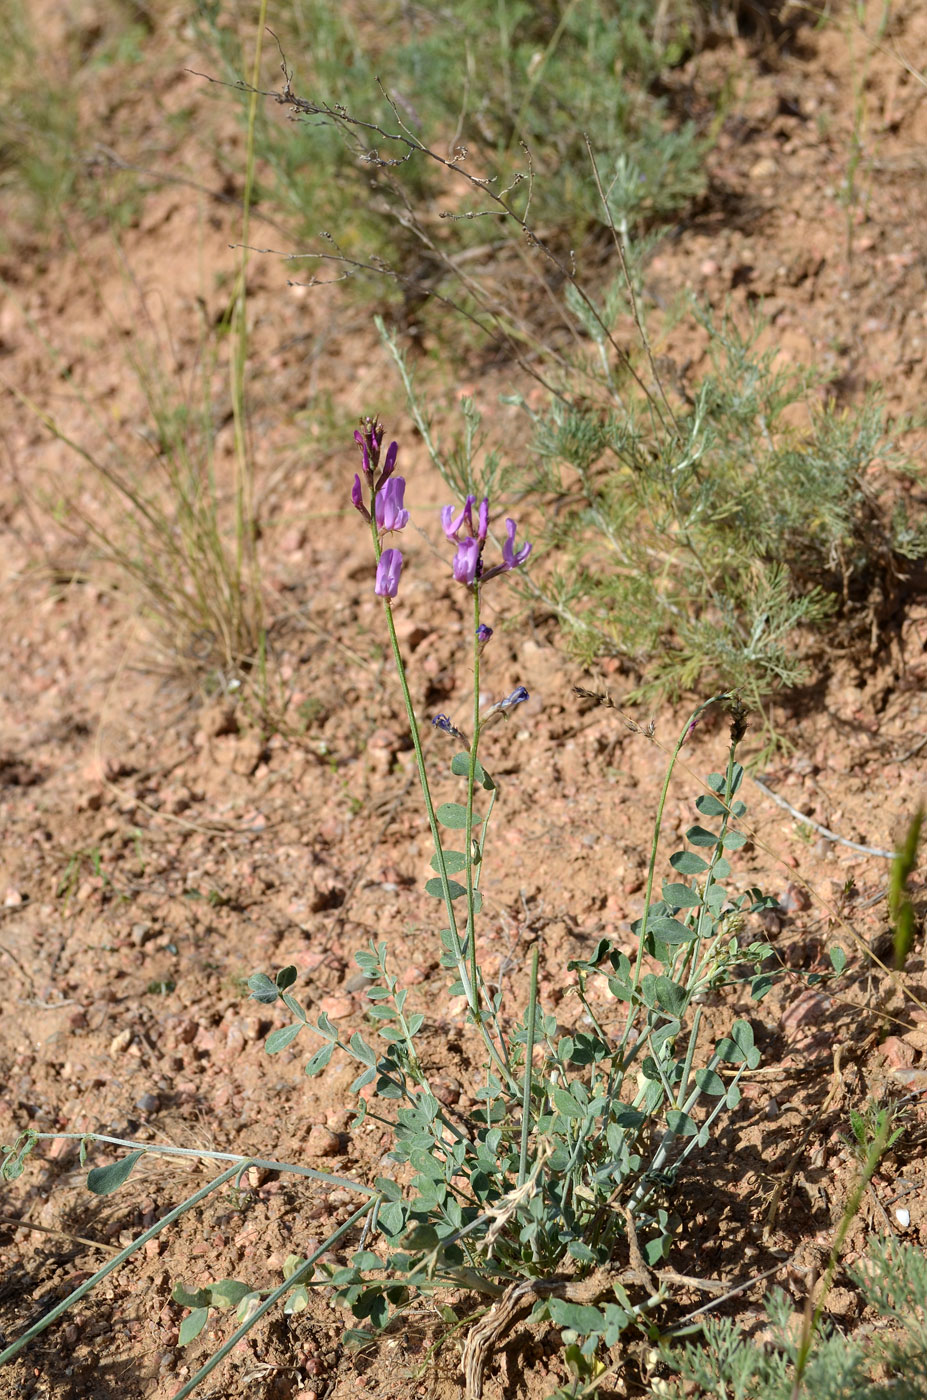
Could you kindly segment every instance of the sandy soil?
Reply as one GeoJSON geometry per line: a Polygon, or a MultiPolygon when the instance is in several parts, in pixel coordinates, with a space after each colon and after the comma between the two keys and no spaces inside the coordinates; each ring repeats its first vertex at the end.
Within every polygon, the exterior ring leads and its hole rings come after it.
{"type": "MultiPolygon", "coordinates": [[[[308,1080],[309,1035],[271,1059],[262,1041],[283,1016],[247,998],[244,978],[294,963],[302,1003],[352,1031],[366,1022],[353,951],[381,938],[426,1023],[428,1067],[466,1113],[478,1078],[479,1049],[446,989],[423,871],[430,852],[396,685],[384,648],[365,532],[349,503],[355,418],[378,409],[399,441],[415,520],[396,614],[420,712],[467,714],[466,598],[451,579],[436,511],[445,494],[407,420],[401,389],[351,288],[288,289],[286,266],[270,258],[252,262],[250,396],[272,670],[286,722],[263,731],[234,696],[190,685],[194,656],[180,666],[103,569],[80,514],[119,526],[98,480],[20,403],[4,400],[0,516],[5,659],[0,716],[0,950],[9,1010],[0,1023],[0,1131],[85,1132],[298,1162],[365,1182],[376,1177],[390,1137],[376,1122],[350,1132],[352,1067],[337,1062],[308,1080]]],[[[760,1007],[732,994],[708,1010],[721,1029],[736,1013],[751,1016],[764,1059],[719,1140],[677,1184],[674,1206],[685,1221],[673,1265],[683,1273],[733,1280],[777,1270],[728,1307],[751,1325],[766,1289],[780,1285],[804,1308],[810,1268],[825,1259],[852,1180],[847,1110],[909,1089],[927,1048],[927,991],[920,943],[903,979],[884,969],[888,862],[819,835],[816,822],[863,846],[891,847],[923,794],[927,609],[915,600],[894,619],[874,656],[831,656],[819,684],[776,710],[793,751],[773,764],[768,781],[810,821],[803,826],[748,780],[745,795],[756,835],[737,871],[781,900],[765,929],[788,974],[760,1007]],[[849,955],[847,975],[823,990],[806,985],[836,943],[849,955]],[[782,1188],[773,1228],[763,1229],[775,1188],[782,1188]]],[[[647,284],[655,300],[685,286],[737,309],[761,301],[785,361],[824,363],[849,402],[880,380],[891,412],[921,412],[925,394],[927,86],[903,62],[926,52],[927,16],[916,3],[899,4],[887,34],[866,59],[860,197],[849,224],[839,195],[848,170],[856,67],[841,27],[719,43],[678,76],[695,116],[725,76],[738,92],[710,160],[711,194],[681,233],[657,250],[647,284]]],[[[122,157],[189,175],[202,189],[153,180],[119,247],[100,225],[75,231],[74,246],[43,257],[24,231],[3,265],[9,292],[0,316],[2,377],[84,445],[143,449],[151,415],[129,357],[130,339],[190,394],[201,366],[202,327],[222,313],[234,265],[238,210],[202,192],[222,189],[223,170],[192,132],[168,136],[167,115],[193,103],[218,122],[224,157],[241,143],[184,65],[200,67],[179,26],[164,25],[152,87],[95,94],[101,121],[119,112],[109,143],[122,157]]],[[[485,686],[495,699],[524,683],[532,699],[487,735],[485,763],[500,781],[501,818],[484,877],[483,956],[519,1003],[533,946],[540,944],[543,1003],[571,1024],[565,965],[605,936],[631,947],[665,758],[688,709],[659,709],[654,744],[572,693],[574,684],[626,686],[620,670],[583,675],[544,616],[505,627],[520,606],[502,579],[492,595],[485,686]]],[[[2,1396],[169,1398],[231,1328],[225,1316],[185,1350],[171,1288],[232,1276],[265,1287],[355,1208],[352,1193],[260,1171],[169,1228],[0,1374],[2,1396]]],[[[72,1142],[43,1143],[2,1200],[0,1325],[11,1340],[157,1217],[207,1181],[207,1167],[147,1158],[120,1193],[91,1197],[72,1142]]],[[[263,1323],[204,1388],[203,1395],[305,1400],[461,1394],[458,1333],[427,1360],[442,1324],[425,1305],[360,1354],[343,1347],[346,1316],[318,1292],[304,1313],[263,1323]]],[[[846,1263],[859,1256],[868,1233],[897,1228],[895,1201],[911,1212],[906,1239],[927,1240],[923,1109],[913,1100],[906,1135],[885,1159],[847,1243],[846,1263]]],[[[555,1332],[514,1332],[490,1369],[486,1395],[540,1399],[564,1379],[555,1332]]],[[[663,847],[687,824],[702,776],[724,760],[726,724],[719,715],[697,729],[667,808],[663,847]]],[[[510,373],[474,370],[469,386],[511,432],[496,395],[513,387],[510,373]]],[[[847,1328],[860,1320],[860,1300],[841,1271],[828,1310],[847,1328]]],[[[221,461],[231,453],[227,382],[217,368],[213,393],[221,461]]],[[[642,1393],[644,1357],[633,1350],[608,1394],[642,1393]]],[[[667,1317],[694,1304],[683,1290],[669,1301],[667,1317]]]]}

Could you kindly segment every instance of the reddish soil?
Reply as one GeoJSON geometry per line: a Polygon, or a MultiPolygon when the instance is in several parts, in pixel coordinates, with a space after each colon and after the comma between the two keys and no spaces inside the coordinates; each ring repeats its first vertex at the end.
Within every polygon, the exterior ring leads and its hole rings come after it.
{"type": "MultiPolygon", "coordinates": [[[[262,730],[213,674],[193,684],[194,657],[174,656],[104,569],[80,515],[120,525],[100,481],[20,403],[4,401],[5,479],[0,487],[5,652],[0,719],[0,949],[9,1013],[0,1024],[0,1131],[84,1132],[297,1162],[364,1182],[380,1174],[390,1135],[375,1121],[351,1131],[353,1066],[338,1062],[308,1080],[309,1033],[271,1059],[262,1040],[285,1016],[247,999],[244,978],[294,963],[300,1001],[350,1031],[366,1024],[353,952],[382,939],[411,1001],[429,1014],[422,1050],[466,1113],[479,1078],[479,1048],[439,968],[434,904],[421,889],[430,846],[372,580],[369,537],[348,503],[356,417],[378,409],[399,441],[414,519],[396,615],[420,714],[468,715],[467,598],[451,578],[435,508],[446,496],[408,422],[400,385],[349,285],[288,290],[286,266],[268,257],[251,262],[249,406],[256,459],[261,559],[282,723],[262,730]]],[[[927,386],[926,84],[906,63],[927,51],[927,13],[909,0],[873,49],[837,23],[783,37],[723,40],[677,76],[696,116],[726,76],[737,92],[710,160],[712,195],[681,236],[662,245],[648,274],[655,298],[691,286],[717,305],[761,302],[785,361],[825,364],[849,402],[880,380],[891,413],[921,411],[927,386]],[[862,153],[851,220],[840,197],[850,159],[855,83],[863,79],[862,153]]],[[[744,790],[755,835],[735,873],[781,899],[766,931],[788,974],[760,1006],[733,992],[706,1010],[720,1033],[736,1014],[751,1016],[764,1059],[715,1145],[679,1180],[673,1205],[685,1222],[673,1263],[682,1273],[732,1281],[776,1270],[727,1307],[751,1325],[770,1286],[786,1288],[800,1313],[853,1183],[847,1110],[913,1091],[927,1045],[927,990],[921,941],[902,977],[887,972],[886,860],[837,843],[800,824],[748,779],[744,790]],[[848,953],[847,975],[821,990],[806,985],[836,944],[848,953]],[[777,1187],[782,1189],[772,1230],[763,1229],[777,1187]]],[[[95,95],[100,121],[119,111],[119,155],[188,175],[201,189],[153,180],[121,242],[92,224],[50,258],[24,232],[5,265],[9,296],[0,316],[3,379],[92,451],[141,450],[151,419],[127,346],[194,394],[203,334],[227,304],[240,212],[209,195],[225,178],[197,135],[167,136],[167,116],[190,103],[214,124],[225,155],[241,145],[235,126],[184,67],[205,65],[167,24],[151,38],[153,86],[95,95]]],[[[631,947],[666,756],[691,706],[656,712],[656,744],[573,695],[574,684],[626,686],[620,671],[584,676],[542,616],[505,627],[520,607],[505,578],[486,597],[495,636],[486,654],[486,691],[497,698],[524,683],[531,700],[487,735],[484,761],[500,782],[500,815],[485,872],[482,956],[520,1007],[533,945],[540,944],[542,1001],[568,1026],[577,1013],[564,968],[604,936],[631,947]]],[[[184,1350],[171,1289],[232,1276],[266,1288],[356,1207],[352,1192],[260,1171],[165,1231],[0,1373],[0,1396],[169,1398],[232,1328],[226,1314],[184,1350]]],[[[776,721],[794,748],[771,767],[770,783],[809,819],[867,847],[897,842],[924,791],[927,608],[911,605],[871,657],[837,656],[817,689],[777,706],[776,721]]],[[[209,1165],[148,1157],[116,1195],[90,1196],[73,1141],[43,1142],[2,1200],[0,1326],[11,1341],[136,1234],[208,1180],[209,1165]]],[[[443,1324],[424,1304],[359,1354],[341,1344],[348,1317],[319,1289],[303,1313],[262,1323],[202,1388],[202,1395],[298,1400],[461,1394],[459,1332],[429,1357],[443,1324]]],[[[857,1259],[869,1233],[896,1230],[895,1201],[911,1212],[905,1239],[927,1243],[923,1109],[913,1097],[904,1136],[885,1159],[854,1225],[843,1261],[857,1259]]],[[[513,1332],[490,1369],[486,1395],[540,1399],[565,1378],[554,1330],[513,1332]]],[[[719,714],[695,731],[667,806],[662,853],[689,822],[702,777],[724,761],[727,723],[719,714]]],[[[513,409],[493,407],[513,376],[474,370],[470,384],[501,437],[518,431],[513,409]]],[[[860,1300],[841,1270],[827,1307],[847,1329],[861,1319],[860,1300]]],[[[633,1349],[603,1394],[642,1393],[645,1355],[633,1349]]],[[[215,415],[228,418],[227,378],[215,373],[215,415]]],[[[669,1317],[703,1300],[682,1291],[667,1304],[669,1317]]],[[[429,731],[428,754],[444,759],[444,736],[429,731]]]]}

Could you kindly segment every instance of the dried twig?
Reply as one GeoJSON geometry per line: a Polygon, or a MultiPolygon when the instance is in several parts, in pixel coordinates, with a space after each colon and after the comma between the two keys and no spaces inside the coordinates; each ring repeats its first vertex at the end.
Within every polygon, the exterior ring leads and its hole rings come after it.
{"type": "Polygon", "coordinates": [[[767,785],[766,781],[753,774],[753,781],[764,793],[801,823],[810,827],[828,839],[861,853],[892,860],[897,859],[897,852],[860,844],[843,837],[801,812],[767,785]]]}

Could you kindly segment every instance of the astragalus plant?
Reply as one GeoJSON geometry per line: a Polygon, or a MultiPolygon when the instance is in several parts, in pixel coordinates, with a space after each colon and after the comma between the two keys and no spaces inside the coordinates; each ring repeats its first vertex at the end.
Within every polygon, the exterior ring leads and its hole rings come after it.
{"type": "Polygon", "coordinates": [[[448,996],[463,998],[482,1068],[471,1114],[444,1103],[419,1040],[428,1011],[412,1007],[384,941],[356,953],[357,964],[368,980],[368,1031],[346,1035],[324,1014],[312,1019],[294,994],[296,968],[251,978],[252,994],[267,1004],[281,1001],[291,1020],[270,1034],[266,1049],[277,1053],[306,1030],[321,1042],[305,1066],[309,1075],[321,1074],[336,1052],[357,1062],[358,1123],[371,1116],[389,1126],[395,1172],[374,1182],[381,1195],[350,1265],[330,1271],[330,1281],[366,1327],[384,1327],[415,1293],[465,1287],[495,1304],[472,1330],[463,1354],[468,1394],[480,1394],[484,1367],[496,1336],[522,1310],[549,1317],[564,1329],[570,1364],[580,1377],[594,1374],[599,1347],[611,1345],[626,1327],[658,1307],[672,1286],[673,1184],[680,1165],[707,1142],[740,1099],[739,1077],[760,1060],[749,1021],[734,1019],[728,1034],[708,1042],[702,1026],[704,998],[747,971],[752,995],[759,1000],[772,980],[758,968],[766,947],[744,938],[745,915],[768,904],[758,890],[730,892],[731,857],[747,840],[737,826],[746,809],[738,794],[743,771],[735,756],[746,727],[744,710],[733,694],[715,695],[690,716],[677,743],[658,808],[644,910],[625,949],[606,940],[561,973],[575,982],[582,1020],[568,1032],[539,1004],[537,954],[523,979],[523,1002],[511,1007],[484,973],[477,955],[482,880],[499,789],[479,758],[482,732],[529,697],[522,683],[493,707],[481,705],[480,661],[492,634],[481,618],[482,592],[525,564],[532,546],[516,544],[517,522],[507,517],[499,558],[493,540],[490,499],[471,496],[441,512],[442,531],[452,547],[451,576],[470,595],[473,705],[468,734],[445,713],[424,719],[415,713],[392,612],[401,598],[403,555],[386,537],[401,532],[409,522],[406,479],[395,475],[397,443],[385,450],[382,425],[368,417],[355,435],[363,462],[350,494],[371,533],[371,588],[381,598],[419,773],[423,810],[435,847],[424,889],[442,908],[441,961],[449,973],[448,996]],[[731,712],[731,738],[724,770],[709,775],[683,846],[670,857],[670,875],[658,889],[655,865],[663,808],[676,755],[706,708],[721,705],[731,712]],[[457,749],[437,773],[426,765],[420,730],[425,721],[444,732],[457,749]],[[594,1008],[586,983],[601,972],[614,1003],[607,1015],[594,1008]],[[436,803],[433,790],[459,782],[460,798],[436,803]]]}

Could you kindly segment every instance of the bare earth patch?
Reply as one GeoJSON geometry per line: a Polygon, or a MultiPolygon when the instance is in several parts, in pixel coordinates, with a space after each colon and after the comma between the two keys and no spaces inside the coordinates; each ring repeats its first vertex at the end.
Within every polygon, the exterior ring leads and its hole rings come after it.
{"type": "MultiPolygon", "coordinates": [[[[451,580],[437,512],[444,493],[404,415],[402,395],[367,319],[338,284],[308,294],[285,286],[287,269],[270,259],[253,263],[250,398],[260,471],[263,566],[286,724],[265,734],[214,677],[208,697],[163,665],[163,650],[95,570],[92,544],[55,523],[56,482],[66,473],[88,513],[113,507],[21,404],[4,407],[5,479],[0,488],[5,656],[0,714],[0,952],[8,1010],[0,1025],[0,1131],[86,1132],[302,1163],[367,1183],[383,1173],[390,1133],[374,1120],[352,1130],[351,1068],[338,1062],[308,1080],[309,1035],[271,1059],[262,1044],[283,1014],[247,998],[247,976],[295,964],[302,1004],[350,1030],[365,1026],[365,996],[352,953],[383,939],[412,1005],[427,1012],[427,1067],[465,1116],[474,1107],[480,1051],[440,968],[434,904],[421,890],[430,850],[398,693],[383,647],[366,538],[349,503],[354,419],[377,409],[398,441],[416,521],[396,616],[421,715],[468,713],[466,600],[451,580]],[[320,388],[331,402],[331,425],[305,427],[320,388]]],[[[781,901],[764,928],[788,975],[760,1005],[728,995],[704,1011],[724,1031],[735,1013],[751,1019],[763,1058],[718,1139],[675,1184],[673,1206],[685,1222],[671,1263],[678,1274],[730,1282],[765,1277],[723,1306],[749,1328],[769,1287],[786,1288],[800,1314],[857,1172],[845,1142],[848,1108],[918,1090],[927,1041],[927,987],[921,942],[902,977],[887,971],[886,861],[821,835],[822,826],[864,847],[891,848],[924,794],[927,607],[900,605],[875,653],[823,657],[821,685],[778,706],[775,719],[793,747],[765,778],[808,821],[804,826],[748,779],[744,792],[754,836],[735,872],[781,901]],[[807,987],[838,944],[849,960],[839,982],[807,987]]],[[[705,55],[681,76],[693,89],[729,74],[741,92],[709,162],[716,199],[653,258],[647,290],[658,303],[688,286],[715,303],[762,304],[784,361],[824,362],[849,401],[879,379],[892,412],[921,411],[927,385],[923,151],[927,89],[895,56],[924,53],[927,16],[909,3],[868,63],[866,196],[848,216],[838,194],[846,173],[853,74],[838,30],[805,31],[776,57],[736,41],[705,55]]],[[[500,590],[484,683],[496,699],[523,683],[531,700],[487,734],[485,763],[499,780],[501,820],[484,876],[483,960],[521,1006],[532,947],[540,946],[542,1003],[569,1029],[582,1011],[562,969],[605,937],[631,949],[665,759],[691,705],[656,712],[656,744],[574,695],[574,684],[628,688],[619,668],[586,677],[567,659],[555,626],[542,616],[505,629],[515,599],[500,590]]],[[[142,434],[147,409],[122,344],[144,307],[170,373],[197,374],[197,315],[218,316],[238,225],[235,208],[188,189],[164,185],[150,193],[116,260],[110,234],[92,231],[48,265],[7,258],[13,293],[0,318],[4,377],[82,440],[103,420],[142,434]]],[[[171,1290],[225,1277],[276,1285],[288,1254],[306,1254],[359,1204],[352,1192],[258,1170],[170,1228],[0,1373],[0,1395],[168,1399],[232,1328],[227,1313],[184,1350],[171,1290]]],[[[9,1341],[157,1218],[208,1180],[209,1166],[147,1157],[123,1190],[102,1200],[88,1194],[75,1143],[43,1144],[0,1205],[0,1326],[9,1341]]],[[[360,1352],[342,1345],[349,1318],[316,1289],[305,1312],[261,1324],[202,1393],[292,1400],[458,1396],[462,1338],[425,1304],[360,1352]]],[[[927,1243],[923,1107],[913,1096],[905,1135],[883,1161],[849,1237],[844,1263],[859,1257],[869,1232],[899,1231],[896,1203],[909,1212],[904,1238],[927,1243]]],[[[539,1399],[565,1380],[556,1329],[512,1328],[488,1364],[485,1395],[539,1399]]],[[[666,809],[663,852],[684,828],[704,776],[724,760],[727,721],[719,714],[698,727],[666,809]]],[[[647,1350],[635,1348],[602,1394],[642,1394],[647,1350]]],[[[829,1312],[847,1329],[860,1322],[859,1296],[839,1273],[829,1312]]],[[[203,100],[195,78],[165,69],[161,104],[203,100]]],[[[125,120],[141,144],[160,130],[156,107],[135,104],[125,120]]],[[[191,136],[181,158],[207,189],[222,183],[191,136]]],[[[496,368],[473,385],[487,406],[512,383],[496,368]]],[[[666,1317],[699,1307],[705,1296],[676,1284],[666,1317]]],[[[674,360],[700,353],[681,334],[674,360]]],[[[428,749],[441,759],[444,735],[428,732],[428,749]]],[[[451,1299],[462,1318],[479,1300],[451,1299]]],[[[217,373],[216,414],[228,412],[217,373]]],[[[614,1003],[592,991],[605,1018],[614,1003]]]]}

